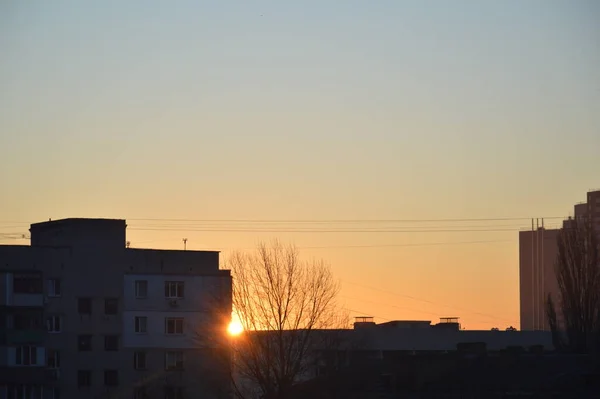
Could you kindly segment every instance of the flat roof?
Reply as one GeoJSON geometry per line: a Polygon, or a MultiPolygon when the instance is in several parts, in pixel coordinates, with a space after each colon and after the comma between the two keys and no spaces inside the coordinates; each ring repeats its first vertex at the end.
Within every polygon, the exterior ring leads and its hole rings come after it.
{"type": "Polygon", "coordinates": [[[34,223],[30,225],[31,230],[32,229],[61,226],[73,224],[80,225],[87,225],[85,224],[93,225],[104,224],[102,225],[113,224],[125,224],[127,220],[123,219],[94,218],[66,218],[64,219],[60,219],[34,223]]]}

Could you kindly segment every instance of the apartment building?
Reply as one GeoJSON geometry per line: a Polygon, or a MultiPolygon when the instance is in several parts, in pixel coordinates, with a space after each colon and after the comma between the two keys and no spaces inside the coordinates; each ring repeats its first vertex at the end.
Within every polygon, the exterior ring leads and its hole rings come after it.
{"type": "Polygon", "coordinates": [[[216,398],[227,397],[230,366],[228,358],[226,329],[231,313],[231,277],[229,271],[219,269],[219,253],[214,251],[193,251],[136,249],[126,248],[126,220],[94,219],[65,219],[31,224],[31,246],[0,246],[0,398],[155,398],[176,399],[193,396],[216,398]]]}
{"type": "MultiPolygon", "coordinates": [[[[552,294],[553,298],[558,299],[559,293],[555,272],[555,264],[558,253],[557,239],[561,229],[550,229],[544,228],[543,221],[535,220],[531,230],[519,232],[520,323],[522,330],[549,330],[549,326],[547,321],[545,305],[548,294],[552,294]]],[[[587,192],[586,202],[579,203],[574,205],[573,216],[563,222],[563,228],[567,227],[577,220],[588,219],[592,222],[596,231],[600,236],[600,189],[587,192]]]]}

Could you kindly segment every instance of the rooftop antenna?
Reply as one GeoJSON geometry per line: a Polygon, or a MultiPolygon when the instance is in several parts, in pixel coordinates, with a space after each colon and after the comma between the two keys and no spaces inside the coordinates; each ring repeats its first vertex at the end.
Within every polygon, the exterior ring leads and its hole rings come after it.
{"type": "Polygon", "coordinates": [[[184,248],[185,251],[186,249],[187,245],[187,241],[188,239],[187,238],[183,238],[184,248]]]}

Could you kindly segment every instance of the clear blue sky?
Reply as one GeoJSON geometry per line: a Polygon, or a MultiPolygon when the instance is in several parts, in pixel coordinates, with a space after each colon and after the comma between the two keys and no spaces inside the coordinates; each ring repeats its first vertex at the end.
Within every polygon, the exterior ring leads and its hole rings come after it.
{"type": "MultiPolygon", "coordinates": [[[[130,218],[440,218],[567,215],[572,203],[583,199],[586,190],[600,185],[600,1],[464,1],[212,1],[100,1],[3,1],[0,6],[0,220],[26,222],[70,216],[92,216],[130,218]]],[[[492,313],[497,307],[513,318],[516,311],[516,243],[506,246],[478,249],[465,258],[441,251],[438,258],[418,252],[406,255],[382,249],[369,276],[360,274],[365,262],[374,262],[373,251],[349,255],[321,251],[318,255],[330,260],[341,276],[382,285],[385,279],[377,277],[398,265],[415,262],[434,269],[447,258],[458,282],[491,255],[499,259],[491,272],[506,279],[481,289],[493,297],[500,289],[510,293],[501,300],[483,305],[492,313]]],[[[304,236],[283,238],[315,244],[439,241],[448,237],[304,236]]],[[[257,237],[190,234],[190,245],[238,247],[257,237]]],[[[428,286],[413,281],[407,289],[426,290],[428,286]]],[[[180,232],[167,238],[179,246],[180,232]]],[[[423,280],[435,273],[430,270],[414,278],[423,280]]],[[[441,290],[439,301],[456,293],[441,290]]],[[[501,236],[514,240],[516,232],[501,236]]],[[[400,270],[392,278],[405,279],[400,270]]],[[[148,233],[141,239],[156,239],[148,233]]]]}

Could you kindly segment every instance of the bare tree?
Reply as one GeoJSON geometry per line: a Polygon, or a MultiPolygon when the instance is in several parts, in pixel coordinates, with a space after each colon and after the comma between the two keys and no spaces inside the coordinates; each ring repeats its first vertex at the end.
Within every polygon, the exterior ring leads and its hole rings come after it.
{"type": "Polygon", "coordinates": [[[314,367],[314,349],[324,342],[319,342],[322,335],[315,330],[339,327],[343,322],[339,316],[343,314],[336,304],[336,297],[339,291],[339,284],[334,281],[329,267],[321,260],[301,261],[295,247],[275,241],[269,245],[259,244],[255,253],[236,252],[231,256],[227,265],[231,269],[234,280],[233,289],[233,308],[245,331],[233,344],[233,372],[250,386],[251,392],[244,392],[239,380],[236,389],[238,396],[243,397],[247,393],[267,399],[280,399],[288,397],[294,384],[307,375],[310,367],[314,367]]]}
{"type": "Polygon", "coordinates": [[[597,236],[590,219],[586,218],[581,220],[576,220],[560,232],[558,239],[558,254],[555,266],[555,272],[559,289],[559,297],[556,302],[549,294],[546,303],[546,312],[553,335],[555,346],[574,353],[588,353],[594,350],[600,336],[600,260],[597,236]]]}

